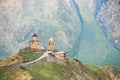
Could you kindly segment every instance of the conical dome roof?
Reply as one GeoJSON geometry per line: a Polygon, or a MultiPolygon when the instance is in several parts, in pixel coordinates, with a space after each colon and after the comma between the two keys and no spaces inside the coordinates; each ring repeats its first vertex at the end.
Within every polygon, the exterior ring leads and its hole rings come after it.
{"type": "Polygon", "coordinates": [[[50,37],[49,41],[54,41],[53,37],[50,37]]]}
{"type": "Polygon", "coordinates": [[[37,36],[34,32],[34,35],[31,37],[37,37],[37,36]]]}

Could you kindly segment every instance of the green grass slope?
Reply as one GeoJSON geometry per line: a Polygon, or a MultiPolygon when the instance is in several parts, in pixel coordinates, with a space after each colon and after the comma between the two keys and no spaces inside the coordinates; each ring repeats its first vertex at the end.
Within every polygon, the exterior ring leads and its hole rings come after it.
{"type": "Polygon", "coordinates": [[[83,64],[77,60],[74,60],[68,57],[66,59],[62,61],[62,62],[61,64],[58,59],[58,62],[47,62],[47,58],[44,59],[36,63],[35,63],[31,66],[22,67],[19,69],[2,70],[1,69],[0,78],[2,80],[16,80],[20,78],[18,77],[22,76],[23,77],[19,80],[77,80],[81,79],[90,80],[110,80],[104,72],[98,68],[96,67],[92,67],[92,68],[89,66],[83,64]],[[19,76],[17,75],[21,75],[19,76]],[[27,74],[27,78],[26,76],[27,74]]]}

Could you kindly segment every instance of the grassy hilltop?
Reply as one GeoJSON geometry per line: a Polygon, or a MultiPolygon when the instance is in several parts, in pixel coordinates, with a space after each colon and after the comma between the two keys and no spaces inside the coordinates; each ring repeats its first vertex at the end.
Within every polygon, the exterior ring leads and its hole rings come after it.
{"type": "MultiPolygon", "coordinates": [[[[49,55],[49,56],[37,62],[32,64],[33,65],[26,66],[22,66],[19,68],[12,69],[0,70],[0,79],[3,80],[80,80],[78,79],[85,80],[117,80],[117,78],[115,79],[112,79],[110,75],[109,76],[109,72],[114,75],[114,78],[116,78],[115,77],[120,75],[120,73],[119,69],[113,68],[112,66],[108,65],[104,66],[100,67],[100,68],[88,65],[86,65],[82,63],[77,60],[75,60],[67,56],[65,60],[60,60],[51,55],[49,55]],[[107,72],[106,69],[106,67],[107,68],[107,72]],[[106,66],[110,66],[108,67],[106,66]]],[[[29,60],[34,59],[39,56],[43,54],[41,53],[36,53],[32,52],[29,50],[23,50],[25,51],[21,51],[17,54],[20,56],[21,56],[23,61],[25,61],[29,60]]]]}

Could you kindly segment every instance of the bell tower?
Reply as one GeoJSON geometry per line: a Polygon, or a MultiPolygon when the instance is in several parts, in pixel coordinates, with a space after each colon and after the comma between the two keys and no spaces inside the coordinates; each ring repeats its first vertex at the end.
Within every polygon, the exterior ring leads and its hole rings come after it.
{"type": "Polygon", "coordinates": [[[49,39],[48,46],[48,50],[53,51],[55,50],[54,46],[55,48],[54,43],[54,39],[52,37],[49,39]]]}

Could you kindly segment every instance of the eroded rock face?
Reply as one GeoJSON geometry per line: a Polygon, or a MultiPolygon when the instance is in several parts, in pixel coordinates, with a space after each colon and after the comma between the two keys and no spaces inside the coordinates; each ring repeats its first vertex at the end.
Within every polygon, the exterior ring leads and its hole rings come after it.
{"type": "Polygon", "coordinates": [[[17,54],[15,54],[11,56],[2,60],[1,62],[0,60],[0,67],[7,66],[19,63],[23,62],[23,58],[17,54]]]}
{"type": "Polygon", "coordinates": [[[105,71],[105,74],[109,76],[112,80],[119,80],[120,78],[120,70],[116,68],[112,67],[114,66],[108,65],[103,65],[105,66],[101,66],[100,68],[104,73],[105,71]]]}
{"type": "Polygon", "coordinates": [[[97,19],[101,27],[104,31],[106,33],[106,37],[112,42],[110,43],[113,43],[116,48],[120,49],[120,22],[119,24],[120,18],[120,13],[119,15],[120,11],[120,1],[118,0],[107,0],[101,7],[99,11],[98,10],[97,19]]]}

